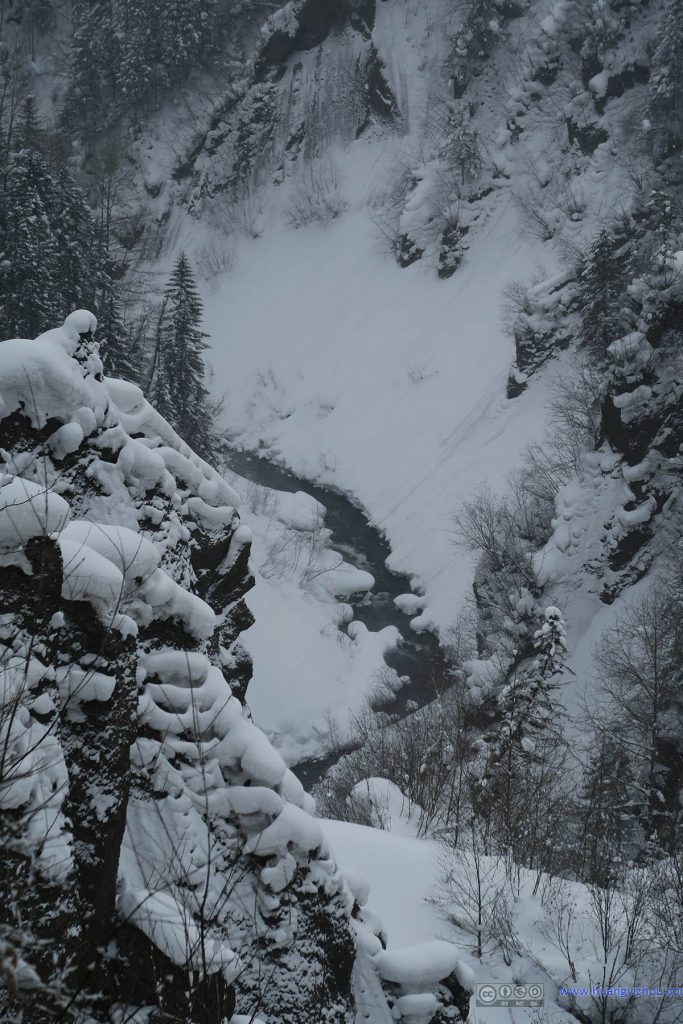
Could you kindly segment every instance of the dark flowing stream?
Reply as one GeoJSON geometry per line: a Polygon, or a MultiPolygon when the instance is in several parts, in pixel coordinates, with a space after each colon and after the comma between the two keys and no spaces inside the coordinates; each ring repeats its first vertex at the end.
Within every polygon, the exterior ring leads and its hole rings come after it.
{"type": "MultiPolygon", "coordinates": [[[[376,709],[403,716],[417,706],[423,706],[435,697],[437,686],[444,681],[446,673],[445,657],[436,636],[430,632],[415,633],[410,626],[410,617],[394,605],[394,597],[411,592],[410,580],[405,575],[388,570],[386,562],[392,550],[381,532],[370,523],[365,513],[341,493],[303,480],[272,462],[248,452],[231,450],[228,461],[229,468],[244,478],[262,486],[286,492],[304,491],[325,506],[325,525],[331,532],[330,544],[349,563],[372,574],[376,582],[371,592],[350,598],[348,602],[353,607],[355,619],[364,623],[373,632],[390,625],[398,629],[402,638],[398,646],[386,654],[384,661],[402,677],[407,680],[389,704],[375,705],[376,709]]],[[[324,757],[301,762],[295,766],[296,773],[309,790],[338,759],[337,753],[324,757]]]]}

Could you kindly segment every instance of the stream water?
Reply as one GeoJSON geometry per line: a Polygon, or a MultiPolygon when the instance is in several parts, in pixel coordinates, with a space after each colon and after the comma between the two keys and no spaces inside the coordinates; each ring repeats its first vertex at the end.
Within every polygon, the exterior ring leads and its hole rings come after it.
{"type": "MultiPolygon", "coordinates": [[[[400,644],[385,656],[386,664],[407,680],[390,703],[375,708],[403,716],[417,706],[422,706],[434,698],[436,686],[444,679],[446,670],[444,655],[436,636],[430,632],[415,633],[410,626],[410,616],[399,610],[394,603],[394,597],[411,592],[410,580],[405,575],[388,570],[386,562],[392,550],[381,532],[370,523],[365,513],[340,492],[315,485],[298,477],[270,461],[247,452],[231,450],[228,463],[233,471],[248,480],[273,489],[289,492],[303,491],[312,496],[325,507],[325,526],[332,532],[330,543],[349,563],[372,574],[376,584],[370,593],[350,598],[355,618],[375,632],[389,625],[395,626],[401,634],[400,644]]],[[[295,771],[308,790],[314,785],[337,759],[337,754],[296,764],[295,771]]]]}

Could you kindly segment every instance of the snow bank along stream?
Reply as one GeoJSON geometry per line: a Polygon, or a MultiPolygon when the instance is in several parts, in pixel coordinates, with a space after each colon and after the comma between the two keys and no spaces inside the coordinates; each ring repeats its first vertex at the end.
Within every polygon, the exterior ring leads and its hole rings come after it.
{"type": "MultiPolygon", "coordinates": [[[[435,689],[444,679],[446,671],[445,658],[436,635],[430,632],[414,633],[409,624],[415,612],[402,611],[395,603],[395,599],[411,593],[410,578],[388,569],[386,563],[392,551],[384,535],[369,522],[365,513],[340,492],[315,485],[298,477],[269,460],[245,451],[231,450],[228,467],[244,478],[262,486],[291,493],[305,491],[325,507],[325,525],[333,534],[332,545],[349,563],[372,574],[376,584],[371,592],[350,599],[355,619],[362,622],[372,631],[378,631],[389,625],[396,626],[402,637],[401,643],[385,655],[386,664],[406,681],[390,704],[382,706],[389,711],[403,715],[416,706],[422,706],[435,697],[435,689]]],[[[310,759],[296,764],[296,773],[309,790],[338,758],[333,754],[326,757],[310,759]]]]}

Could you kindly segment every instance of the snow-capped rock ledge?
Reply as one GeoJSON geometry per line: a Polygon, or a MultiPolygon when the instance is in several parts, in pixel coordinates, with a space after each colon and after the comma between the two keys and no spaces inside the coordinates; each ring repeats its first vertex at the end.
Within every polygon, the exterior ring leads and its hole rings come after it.
{"type": "MultiPolygon", "coordinates": [[[[30,978],[30,999],[50,1013],[67,1002],[96,1020],[136,1008],[159,1008],[180,1018],[219,1022],[257,1009],[265,1024],[319,1020],[349,1024],[354,1018],[351,975],[358,946],[378,978],[390,978],[377,928],[364,918],[358,888],[340,872],[314,815],[314,803],[242,705],[251,667],[238,636],[252,621],[242,597],[252,584],[249,568],[250,531],[239,519],[237,493],[186,446],[133,385],[104,378],[94,337],[95,317],[81,310],[41,338],[0,343],[0,609],[0,744],[0,841],[13,891],[3,893],[3,931],[10,936],[20,999],[23,978],[30,978]]],[[[453,1019],[452,993],[438,983],[455,970],[456,950],[444,943],[439,964],[417,992],[433,1021],[453,1019]]],[[[415,998],[406,1002],[405,1020],[415,1020],[415,998]]]]}

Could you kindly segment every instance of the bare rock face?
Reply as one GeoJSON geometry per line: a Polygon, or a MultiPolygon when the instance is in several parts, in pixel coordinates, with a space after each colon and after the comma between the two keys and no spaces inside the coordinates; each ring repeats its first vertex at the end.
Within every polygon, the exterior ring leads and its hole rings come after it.
{"type": "Polygon", "coordinates": [[[0,853],[2,961],[7,983],[3,1020],[110,1020],[112,1013],[150,1012],[149,1019],[217,1023],[254,1010],[266,1024],[317,1020],[346,1024],[352,1020],[351,979],[355,948],[350,927],[353,900],[312,814],[313,803],[242,705],[252,668],[238,637],[253,622],[243,597],[254,583],[249,571],[250,534],[236,510],[238,497],[220,476],[185,445],[131,384],[103,378],[91,314],[81,311],[37,340],[0,343],[0,752],[0,853]]]}
{"type": "Polygon", "coordinates": [[[263,25],[249,70],[242,81],[233,83],[225,102],[216,109],[206,131],[176,170],[176,179],[190,179],[189,206],[196,213],[218,192],[234,196],[271,178],[275,184],[282,181],[287,168],[299,159],[313,162],[330,141],[349,144],[375,122],[390,124],[399,118],[398,107],[372,36],[375,17],[375,0],[294,0],[274,13],[263,25]]]}

